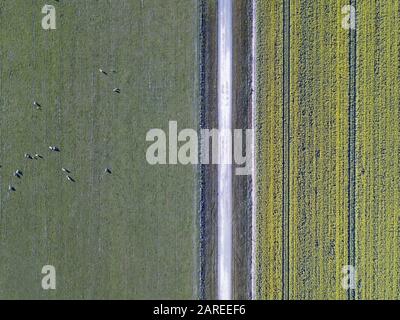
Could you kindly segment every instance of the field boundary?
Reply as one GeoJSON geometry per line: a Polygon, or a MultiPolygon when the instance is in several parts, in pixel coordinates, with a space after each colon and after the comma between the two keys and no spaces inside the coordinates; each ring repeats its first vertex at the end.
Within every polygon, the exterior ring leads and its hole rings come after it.
{"type": "Polygon", "coordinates": [[[289,191],[289,170],[290,166],[289,162],[290,148],[290,0],[284,0],[283,7],[283,186],[283,198],[282,231],[283,229],[282,238],[282,278],[283,300],[289,300],[289,191]]]}
{"type": "Polygon", "coordinates": [[[252,0],[252,13],[251,15],[252,19],[251,23],[252,27],[251,53],[252,57],[251,73],[251,110],[253,135],[252,140],[252,189],[251,197],[252,201],[251,214],[252,223],[251,232],[251,283],[251,299],[255,300],[257,296],[256,291],[256,285],[257,277],[256,272],[257,234],[257,188],[256,184],[257,178],[256,145],[256,119],[257,89],[257,82],[256,78],[257,74],[257,52],[256,48],[257,40],[257,0],[252,0]]]}
{"type": "MultiPolygon", "coordinates": [[[[216,299],[216,270],[217,260],[215,247],[216,247],[217,232],[216,227],[217,217],[217,174],[216,166],[211,165],[199,164],[199,173],[200,197],[198,214],[199,214],[200,241],[199,248],[200,259],[199,274],[199,296],[200,300],[216,299]]],[[[199,44],[200,64],[199,68],[200,76],[200,109],[199,122],[200,129],[213,128],[217,128],[216,83],[216,70],[217,66],[216,57],[216,4],[207,0],[200,0],[199,44]]]]}
{"type": "MultiPolygon", "coordinates": [[[[356,181],[356,163],[355,159],[356,139],[356,59],[357,49],[356,45],[357,37],[356,29],[349,28],[349,33],[349,153],[349,175],[348,196],[349,200],[348,209],[349,218],[348,225],[348,262],[350,266],[356,266],[355,245],[355,209],[356,201],[355,197],[356,181]]],[[[355,290],[349,288],[348,293],[348,299],[353,300],[355,299],[355,290]]],[[[356,9],[356,0],[351,0],[350,3],[356,9]]]]}

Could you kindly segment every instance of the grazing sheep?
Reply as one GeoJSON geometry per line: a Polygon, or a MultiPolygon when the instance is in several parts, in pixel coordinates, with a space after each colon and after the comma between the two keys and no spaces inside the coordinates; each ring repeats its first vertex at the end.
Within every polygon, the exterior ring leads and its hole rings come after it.
{"type": "Polygon", "coordinates": [[[29,159],[33,159],[33,158],[30,154],[26,153],[24,156],[25,156],[25,158],[29,159]]]}
{"type": "Polygon", "coordinates": [[[58,147],[54,146],[49,146],[49,149],[54,152],[60,152],[60,149],[58,147]]]}
{"type": "Polygon", "coordinates": [[[38,102],[34,101],[33,104],[35,108],[36,106],[36,109],[40,109],[41,107],[41,106],[38,102]]]}
{"type": "Polygon", "coordinates": [[[75,181],[71,176],[67,175],[66,177],[68,178],[66,179],[72,182],[76,182],[75,181]]]}
{"type": "Polygon", "coordinates": [[[107,72],[106,72],[102,69],[100,67],[99,72],[105,74],[103,75],[107,75],[107,72]]]}
{"type": "Polygon", "coordinates": [[[14,176],[20,179],[21,179],[22,175],[23,177],[23,172],[21,170],[17,170],[14,172],[14,176]]]}
{"type": "Polygon", "coordinates": [[[114,88],[113,91],[115,93],[119,93],[117,94],[121,93],[121,90],[118,88],[114,88]]]}
{"type": "Polygon", "coordinates": [[[111,174],[112,172],[110,168],[107,168],[103,171],[106,173],[111,174]]]}
{"type": "Polygon", "coordinates": [[[71,171],[66,168],[64,168],[63,166],[62,171],[66,173],[70,173],[71,171]]]}
{"type": "Polygon", "coordinates": [[[35,158],[36,160],[40,158],[40,159],[44,159],[42,158],[44,157],[39,154],[35,154],[34,156],[34,160],[35,158]]]}
{"type": "Polygon", "coordinates": [[[11,192],[15,192],[16,191],[15,187],[14,187],[11,185],[10,184],[8,190],[11,192]]]}

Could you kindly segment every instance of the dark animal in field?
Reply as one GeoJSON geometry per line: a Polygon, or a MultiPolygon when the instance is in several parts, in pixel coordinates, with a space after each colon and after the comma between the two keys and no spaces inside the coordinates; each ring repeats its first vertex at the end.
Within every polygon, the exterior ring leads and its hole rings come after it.
{"type": "Polygon", "coordinates": [[[23,172],[20,170],[16,170],[14,174],[14,176],[20,179],[23,175],[23,172]]]}
{"type": "Polygon", "coordinates": [[[60,152],[60,149],[58,147],[54,146],[49,146],[49,149],[54,152],[60,152]]]}
{"type": "Polygon", "coordinates": [[[33,104],[36,109],[40,109],[41,107],[41,106],[38,102],[34,101],[33,104]]]}
{"type": "Polygon", "coordinates": [[[9,185],[9,191],[14,192],[16,191],[15,187],[14,187],[11,185],[9,185]]]}

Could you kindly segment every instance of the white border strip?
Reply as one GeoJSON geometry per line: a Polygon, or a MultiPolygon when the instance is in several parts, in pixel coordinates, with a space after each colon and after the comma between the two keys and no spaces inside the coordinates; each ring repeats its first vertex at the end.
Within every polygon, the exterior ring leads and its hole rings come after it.
{"type": "Polygon", "coordinates": [[[217,276],[218,280],[217,295],[220,300],[232,300],[232,163],[232,137],[230,133],[232,126],[232,32],[232,0],[218,0],[218,7],[218,96],[218,123],[220,131],[218,140],[220,165],[218,167],[218,251],[217,255],[218,259],[217,276]]]}

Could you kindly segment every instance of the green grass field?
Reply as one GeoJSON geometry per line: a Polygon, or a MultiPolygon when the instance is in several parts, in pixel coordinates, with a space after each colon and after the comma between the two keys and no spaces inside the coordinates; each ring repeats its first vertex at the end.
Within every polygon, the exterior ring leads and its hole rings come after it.
{"type": "Polygon", "coordinates": [[[177,120],[179,128],[197,128],[198,99],[197,0],[50,1],[56,8],[57,30],[42,30],[42,1],[5,0],[0,3],[0,183],[1,196],[0,217],[0,298],[153,298],[195,298],[197,294],[197,172],[194,166],[150,166],[146,161],[146,132],[152,128],[168,128],[168,120],[177,120]],[[41,287],[42,268],[46,264],[54,265],[57,272],[57,290],[44,291],[41,287]],[[76,182],[68,182],[61,170],[62,166],[68,168],[76,182]],[[44,160],[26,160],[24,153],[41,154],[44,160]],[[18,168],[25,174],[20,181],[11,175],[18,168]],[[60,146],[61,153],[50,153],[49,145],[60,146]],[[42,105],[41,111],[33,108],[34,99],[42,105]],[[14,184],[16,192],[8,193],[8,184],[14,184]],[[106,167],[112,168],[112,174],[103,174],[106,167]],[[114,86],[122,89],[120,94],[113,93],[114,86]],[[99,68],[108,71],[108,76],[101,74],[99,68]]]}

